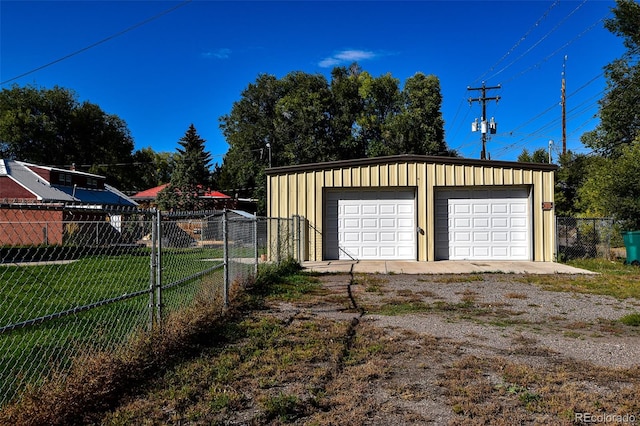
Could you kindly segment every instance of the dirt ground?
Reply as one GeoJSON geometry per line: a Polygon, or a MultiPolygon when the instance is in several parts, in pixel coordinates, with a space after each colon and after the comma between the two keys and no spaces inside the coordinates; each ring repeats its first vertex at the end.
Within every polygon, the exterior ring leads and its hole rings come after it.
{"type": "Polygon", "coordinates": [[[372,345],[377,342],[380,349],[364,363],[374,370],[365,382],[343,368],[345,383],[336,386],[332,392],[349,394],[362,403],[343,406],[354,422],[361,424],[636,424],[640,421],[640,334],[638,328],[623,325],[618,321],[623,315],[640,310],[640,300],[621,300],[605,296],[547,291],[518,275],[506,274],[452,275],[342,275],[320,276],[325,293],[320,297],[298,303],[277,303],[270,314],[277,315],[291,323],[316,318],[354,324],[353,334],[372,345]],[[369,409],[357,413],[363,405],[369,409]]]}
{"type": "Polygon", "coordinates": [[[147,393],[131,399],[104,419],[103,425],[156,424],[189,425],[267,425],[278,424],[323,425],[511,425],[640,424],[640,328],[620,323],[620,317],[640,311],[640,301],[577,293],[548,291],[525,275],[510,274],[418,275],[387,274],[320,274],[320,286],[301,296],[288,297],[286,291],[267,298],[266,303],[227,330],[231,336],[225,345],[208,349],[201,357],[174,370],[150,387],[147,393]]]}

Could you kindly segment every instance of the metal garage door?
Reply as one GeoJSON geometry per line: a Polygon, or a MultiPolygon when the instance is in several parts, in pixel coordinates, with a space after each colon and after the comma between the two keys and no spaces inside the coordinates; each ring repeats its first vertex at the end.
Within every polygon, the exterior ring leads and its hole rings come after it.
{"type": "Polygon", "coordinates": [[[435,255],[437,259],[464,260],[531,260],[531,229],[529,188],[504,188],[496,189],[474,188],[461,190],[440,190],[436,192],[435,255]]]}
{"type": "Polygon", "coordinates": [[[413,189],[402,189],[390,190],[327,191],[326,195],[325,210],[325,226],[323,234],[325,259],[389,259],[416,260],[415,192],[413,189]]]}

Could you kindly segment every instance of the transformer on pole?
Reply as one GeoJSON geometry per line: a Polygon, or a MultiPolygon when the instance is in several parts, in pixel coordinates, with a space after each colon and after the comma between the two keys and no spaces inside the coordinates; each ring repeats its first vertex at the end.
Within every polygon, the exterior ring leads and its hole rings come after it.
{"type": "Polygon", "coordinates": [[[484,81],[481,87],[475,88],[468,87],[467,90],[481,90],[481,96],[477,98],[469,98],[468,100],[470,104],[476,101],[481,103],[482,107],[482,115],[479,122],[477,118],[472,124],[472,132],[481,131],[481,136],[482,144],[481,159],[487,159],[486,149],[487,133],[494,134],[497,132],[497,124],[493,117],[488,122],[486,116],[486,102],[492,100],[498,101],[501,96],[489,97],[486,96],[486,91],[489,90],[500,89],[502,85],[487,87],[484,81]]]}

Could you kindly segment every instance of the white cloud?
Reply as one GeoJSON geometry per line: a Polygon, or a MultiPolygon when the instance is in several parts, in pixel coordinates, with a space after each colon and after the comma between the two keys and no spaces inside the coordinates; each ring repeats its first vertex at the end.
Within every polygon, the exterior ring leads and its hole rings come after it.
{"type": "Polygon", "coordinates": [[[229,58],[230,55],[232,51],[230,49],[226,48],[222,48],[212,51],[203,52],[201,56],[204,58],[208,58],[225,59],[229,58]]]}
{"type": "Polygon", "coordinates": [[[370,51],[358,50],[344,50],[335,54],[320,61],[318,64],[321,67],[332,67],[341,64],[361,61],[376,58],[374,57],[379,56],[374,52],[370,51]]]}

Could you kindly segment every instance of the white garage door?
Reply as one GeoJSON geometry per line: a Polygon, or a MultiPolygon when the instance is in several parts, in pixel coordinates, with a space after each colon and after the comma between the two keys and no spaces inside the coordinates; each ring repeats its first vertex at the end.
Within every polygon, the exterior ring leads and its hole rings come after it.
{"type": "Polygon", "coordinates": [[[531,226],[529,192],[528,188],[490,189],[481,189],[475,188],[462,190],[441,190],[436,193],[435,254],[437,259],[462,260],[531,260],[531,226]]]}
{"type": "Polygon", "coordinates": [[[396,189],[397,190],[361,191],[330,191],[326,193],[325,214],[325,230],[323,234],[325,259],[378,259],[389,260],[393,259],[416,260],[415,194],[414,190],[396,189]]]}

